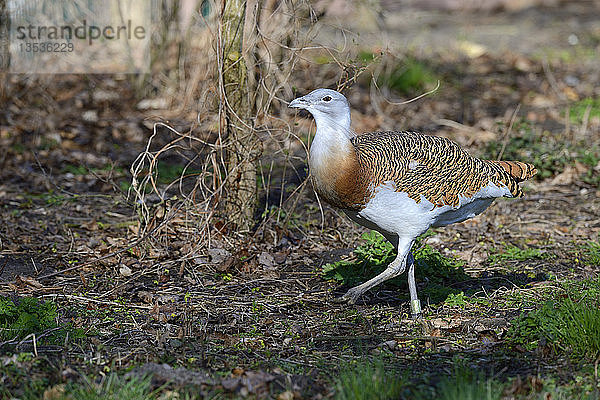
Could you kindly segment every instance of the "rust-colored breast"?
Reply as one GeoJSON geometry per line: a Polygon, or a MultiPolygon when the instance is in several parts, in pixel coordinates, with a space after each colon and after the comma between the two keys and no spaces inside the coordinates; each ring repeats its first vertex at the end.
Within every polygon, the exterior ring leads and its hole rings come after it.
{"type": "Polygon", "coordinates": [[[315,189],[320,196],[331,205],[339,208],[361,210],[366,204],[370,197],[368,190],[370,179],[370,172],[361,168],[358,158],[354,150],[348,154],[341,154],[336,156],[332,156],[325,165],[315,168],[311,171],[313,182],[315,189]]]}

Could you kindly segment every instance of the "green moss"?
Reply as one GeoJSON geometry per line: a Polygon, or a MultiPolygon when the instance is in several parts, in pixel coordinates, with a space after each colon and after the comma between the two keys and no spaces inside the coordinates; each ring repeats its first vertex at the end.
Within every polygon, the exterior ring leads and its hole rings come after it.
{"type": "Polygon", "coordinates": [[[25,151],[25,146],[20,143],[13,143],[11,146],[11,150],[18,154],[23,154],[25,151]]]}
{"type": "Polygon", "coordinates": [[[76,165],[68,164],[63,167],[63,173],[71,173],[74,175],[87,175],[89,171],[88,172],[88,168],[82,165],[76,165]]]}
{"type": "Polygon", "coordinates": [[[200,173],[200,171],[194,169],[188,168],[187,169],[185,165],[177,164],[158,163],[158,167],[157,171],[158,175],[158,183],[170,183],[181,177],[185,173],[185,177],[192,175],[200,173]]]}
{"type": "Polygon", "coordinates": [[[0,337],[4,340],[17,339],[21,339],[30,334],[57,327],[57,309],[55,304],[51,302],[40,302],[37,298],[27,297],[14,301],[8,298],[0,298],[0,337]]]}
{"type": "Polygon", "coordinates": [[[597,296],[596,285],[592,285],[593,295],[588,297],[585,288],[572,288],[568,291],[573,294],[575,298],[569,297],[563,298],[557,297],[547,301],[540,307],[532,311],[523,314],[514,321],[506,336],[506,340],[513,345],[520,345],[529,350],[537,348],[539,344],[545,343],[556,351],[561,351],[573,358],[586,358],[592,360],[600,355],[600,300],[597,296]]]}
{"type": "Polygon", "coordinates": [[[314,58],[314,62],[321,65],[329,64],[334,62],[334,59],[329,56],[325,55],[319,55],[314,58]]]}
{"type": "Polygon", "coordinates": [[[521,248],[515,245],[503,243],[503,248],[499,249],[492,246],[489,250],[490,253],[488,259],[491,265],[499,264],[506,261],[523,261],[531,259],[547,259],[553,256],[537,248],[525,247],[521,248]]]}
{"type": "Polygon", "coordinates": [[[377,58],[377,55],[369,51],[361,50],[358,54],[358,60],[363,62],[364,63],[369,63],[373,61],[377,58]]]}
{"type": "Polygon", "coordinates": [[[13,299],[5,297],[0,297],[0,339],[7,341],[21,340],[31,334],[35,334],[39,337],[41,333],[52,331],[48,335],[44,335],[41,343],[52,343],[61,341],[68,331],[74,332],[76,337],[82,336],[81,332],[73,330],[69,325],[58,325],[58,315],[56,303],[48,301],[44,302],[32,297],[26,297],[18,299],[13,299]]]}
{"type": "MultiPolygon", "coordinates": [[[[361,236],[366,242],[362,245],[358,246],[354,252],[354,259],[348,261],[344,260],[327,264],[322,267],[322,276],[326,279],[338,282],[348,286],[354,286],[367,280],[383,271],[396,257],[396,250],[384,237],[375,231],[371,231],[361,236]]],[[[460,290],[448,287],[448,284],[470,279],[464,272],[463,267],[464,262],[450,257],[445,257],[429,245],[421,245],[421,240],[431,234],[427,233],[418,239],[413,248],[416,266],[415,277],[417,281],[427,281],[427,286],[420,292],[434,302],[444,301],[450,293],[459,293],[460,290]]],[[[394,285],[409,293],[405,274],[386,282],[386,284],[394,285]]]]}
{"type": "Polygon", "coordinates": [[[571,122],[575,124],[579,125],[583,124],[585,116],[589,108],[588,120],[589,122],[589,118],[600,118],[600,99],[587,98],[574,103],[570,106],[569,113],[569,117],[571,122]]]}
{"type": "Polygon", "coordinates": [[[452,293],[449,294],[444,302],[445,305],[451,307],[457,307],[463,309],[468,305],[478,304],[485,306],[490,306],[490,302],[487,298],[483,298],[472,296],[465,295],[465,293],[463,292],[456,293],[458,294],[452,293]]]}
{"type": "Polygon", "coordinates": [[[424,62],[412,58],[408,58],[401,64],[396,66],[389,71],[381,75],[378,80],[378,84],[400,93],[405,94],[413,94],[425,90],[428,84],[435,83],[438,79],[434,71],[424,62]]]}

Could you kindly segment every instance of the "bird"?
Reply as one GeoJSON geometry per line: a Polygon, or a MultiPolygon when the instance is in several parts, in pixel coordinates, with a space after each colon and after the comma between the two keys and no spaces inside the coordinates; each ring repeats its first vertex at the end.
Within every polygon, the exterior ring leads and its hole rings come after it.
{"type": "Polygon", "coordinates": [[[349,103],[344,95],[332,89],[319,88],[290,102],[287,107],[307,110],[316,121],[316,130],[308,155],[310,178],[317,194],[333,207],[341,209],[349,218],[358,224],[381,233],[397,250],[397,256],[380,274],[346,292],[337,301],[353,304],[368,290],[408,270],[411,317],[418,318],[422,312],[414,276],[415,262],[411,249],[417,237],[432,227],[440,227],[464,221],[481,213],[498,197],[523,197],[519,183],[533,177],[537,172],[534,165],[519,161],[501,161],[480,159],[469,154],[456,143],[447,138],[410,131],[385,131],[356,134],[351,128],[351,115],[349,103]]]}

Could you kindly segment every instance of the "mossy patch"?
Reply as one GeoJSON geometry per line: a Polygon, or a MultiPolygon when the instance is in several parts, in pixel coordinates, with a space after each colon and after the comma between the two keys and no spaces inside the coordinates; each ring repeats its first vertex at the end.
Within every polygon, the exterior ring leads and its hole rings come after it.
{"type": "Polygon", "coordinates": [[[425,62],[409,57],[402,62],[383,72],[378,79],[378,85],[385,87],[402,94],[411,95],[426,90],[428,86],[435,83],[438,79],[437,75],[431,67],[425,62]]]}
{"type": "MultiPolygon", "coordinates": [[[[354,258],[327,264],[322,267],[322,276],[326,279],[336,281],[347,286],[355,286],[382,272],[396,257],[396,250],[383,236],[373,230],[361,236],[366,242],[362,245],[358,246],[354,252],[354,258]]],[[[446,257],[429,245],[422,244],[423,236],[413,245],[413,253],[416,265],[415,272],[415,279],[422,282],[426,280],[428,285],[420,292],[434,302],[444,301],[450,293],[460,293],[460,290],[448,287],[449,284],[470,279],[465,273],[463,267],[465,262],[451,257],[446,257]]],[[[408,287],[405,273],[403,275],[385,282],[400,288],[408,294],[408,287]]]]}
{"type": "Polygon", "coordinates": [[[569,109],[569,117],[571,122],[578,125],[582,125],[587,118],[588,123],[590,118],[600,118],[600,98],[586,98],[572,104],[569,109]]]}
{"type": "Polygon", "coordinates": [[[550,347],[556,352],[562,352],[572,358],[579,359],[585,358],[592,360],[600,356],[600,300],[598,296],[600,287],[600,281],[589,281],[584,285],[580,282],[575,285],[566,286],[566,294],[561,292],[546,301],[539,307],[518,317],[513,323],[506,336],[506,340],[513,345],[519,345],[528,350],[533,350],[541,344],[550,347]]]}
{"type": "Polygon", "coordinates": [[[64,338],[68,331],[72,332],[77,337],[83,335],[79,331],[72,329],[69,325],[59,324],[59,318],[56,303],[49,301],[42,301],[33,297],[27,297],[15,299],[4,297],[0,297],[0,339],[8,342],[23,339],[30,335],[35,334],[38,338],[40,344],[60,342],[64,338]]]}

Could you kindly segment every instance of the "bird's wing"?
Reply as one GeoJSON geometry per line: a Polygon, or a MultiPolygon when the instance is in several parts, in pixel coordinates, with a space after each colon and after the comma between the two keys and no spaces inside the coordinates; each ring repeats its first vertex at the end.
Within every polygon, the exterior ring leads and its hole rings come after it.
{"type": "Polygon", "coordinates": [[[396,191],[406,192],[415,202],[420,202],[422,196],[437,207],[448,205],[460,208],[461,198],[486,197],[521,197],[523,193],[517,183],[534,175],[536,171],[533,165],[519,162],[499,162],[479,159],[468,154],[452,141],[442,137],[422,135],[414,132],[374,132],[356,136],[352,141],[364,176],[370,176],[369,187],[373,189],[390,181],[394,183],[396,191]],[[497,187],[492,190],[484,190],[491,182],[497,187]]]}

